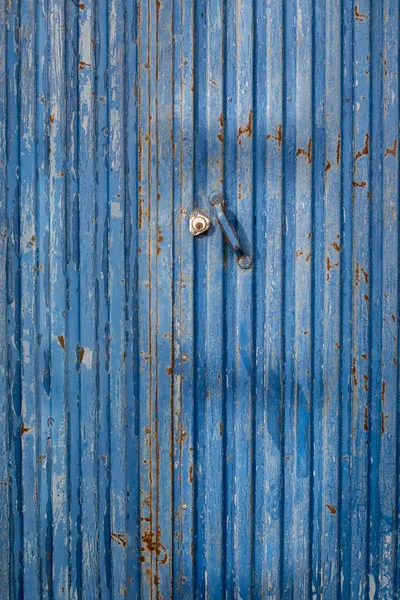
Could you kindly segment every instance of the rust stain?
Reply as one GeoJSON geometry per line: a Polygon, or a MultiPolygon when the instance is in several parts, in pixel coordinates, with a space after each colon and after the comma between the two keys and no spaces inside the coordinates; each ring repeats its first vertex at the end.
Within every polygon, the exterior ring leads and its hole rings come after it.
{"type": "Polygon", "coordinates": [[[353,359],[352,373],[353,375],[353,383],[356,387],[358,384],[357,373],[356,360],[357,360],[355,356],[353,359]]]}
{"type": "Polygon", "coordinates": [[[326,506],[330,511],[332,514],[336,514],[337,512],[336,508],[332,505],[326,504],[326,506]]]}
{"type": "Polygon", "coordinates": [[[166,367],[166,371],[168,375],[172,375],[173,369],[172,371],[172,367],[168,367],[167,369],[166,367]]]}
{"type": "Polygon", "coordinates": [[[144,214],[143,207],[144,200],[143,191],[143,186],[139,184],[138,188],[138,192],[139,196],[138,201],[138,226],[139,230],[141,230],[143,226],[143,218],[144,214]]]}
{"type": "Polygon", "coordinates": [[[61,345],[64,350],[65,350],[65,340],[63,335],[59,335],[61,336],[57,336],[58,341],[60,345],[61,345]]]}
{"type": "MultiPolygon", "coordinates": [[[[137,143],[138,155],[137,159],[138,161],[138,181],[141,182],[142,180],[142,162],[143,149],[142,138],[143,132],[141,127],[139,127],[138,139],[137,143]]],[[[139,185],[139,194],[141,193],[140,190],[141,185],[140,187],[139,185]]],[[[140,97],[139,104],[141,104],[141,99],[140,97]]]]}
{"type": "Polygon", "coordinates": [[[332,264],[329,257],[327,257],[327,272],[326,277],[327,281],[329,280],[330,276],[330,270],[331,270],[339,266],[340,263],[338,262],[332,264]]]}
{"type": "Polygon", "coordinates": [[[359,11],[359,9],[358,5],[355,5],[354,10],[356,20],[360,22],[364,22],[368,19],[368,15],[364,14],[359,11]]]}
{"type": "Polygon", "coordinates": [[[365,282],[367,284],[368,284],[369,278],[369,276],[363,268],[361,268],[361,270],[364,276],[365,282]]]}
{"type": "Polygon", "coordinates": [[[111,533],[111,539],[119,545],[123,546],[124,548],[127,546],[127,542],[126,535],[123,534],[111,533]]]}
{"type": "Polygon", "coordinates": [[[341,249],[340,246],[337,242],[332,242],[331,245],[337,252],[340,252],[341,249]]]}
{"type": "Polygon", "coordinates": [[[217,137],[222,144],[224,140],[223,130],[224,124],[223,114],[221,112],[219,116],[219,121],[221,128],[220,132],[217,135],[217,137]]]}
{"type": "Polygon", "coordinates": [[[310,138],[308,143],[307,150],[303,149],[305,148],[300,148],[297,150],[296,157],[302,155],[306,156],[308,163],[311,164],[312,160],[312,138],[310,138]]]}
{"type": "Polygon", "coordinates": [[[330,258],[328,256],[327,259],[327,270],[330,271],[330,270],[339,266],[339,262],[337,262],[333,264],[330,262],[330,258]]]}
{"type": "Polygon", "coordinates": [[[397,138],[394,142],[393,146],[392,148],[388,147],[385,152],[384,157],[389,156],[387,155],[392,155],[393,157],[397,157],[397,152],[398,142],[397,138]]]}
{"type": "Polygon", "coordinates": [[[278,126],[274,126],[276,134],[277,135],[269,134],[267,136],[266,140],[272,139],[278,142],[279,151],[281,149],[282,141],[282,125],[280,124],[276,125],[278,126]]]}
{"type": "Polygon", "coordinates": [[[222,422],[219,422],[219,431],[221,438],[223,435],[223,429],[222,422]]]}
{"type": "Polygon", "coordinates": [[[341,136],[342,135],[338,134],[338,140],[336,150],[336,162],[338,166],[340,162],[341,150],[341,136]]]}
{"type": "Polygon", "coordinates": [[[81,3],[80,2],[79,7],[82,11],[85,7],[85,4],[81,3]]]}
{"type": "Polygon", "coordinates": [[[365,181],[358,182],[354,181],[353,182],[353,187],[358,187],[365,188],[367,184],[366,183],[365,181]]]}
{"type": "Polygon", "coordinates": [[[193,465],[191,464],[189,468],[189,481],[191,485],[193,482],[193,465]]]}
{"type": "Polygon", "coordinates": [[[360,151],[358,151],[355,157],[355,162],[360,158],[369,154],[369,135],[367,132],[365,135],[365,140],[363,149],[360,151]]]}
{"type": "Polygon", "coordinates": [[[53,123],[54,121],[54,115],[52,114],[51,113],[49,117],[50,123],[53,123]]]}
{"type": "MultiPolygon", "coordinates": [[[[162,235],[159,235],[157,240],[159,244],[160,243],[164,240],[164,239],[162,235]]],[[[161,247],[159,246],[157,246],[157,254],[160,254],[161,250],[161,247]]]]}
{"type": "Polygon", "coordinates": [[[247,134],[247,137],[251,138],[252,134],[252,126],[253,112],[254,111],[250,110],[247,125],[244,127],[239,127],[237,137],[238,142],[239,140],[239,145],[241,145],[241,141],[240,138],[243,134],[247,134]]]}
{"type": "Polygon", "coordinates": [[[325,167],[325,172],[326,172],[331,168],[331,164],[328,160],[325,167]]]}
{"type": "Polygon", "coordinates": [[[359,264],[357,263],[356,262],[355,273],[355,286],[358,287],[360,278],[359,268],[359,264]]]}
{"type": "Polygon", "coordinates": [[[79,362],[82,363],[85,352],[83,347],[80,347],[79,352],[79,362]]]}
{"type": "Polygon", "coordinates": [[[369,427],[368,424],[368,419],[369,415],[368,410],[368,405],[365,405],[364,412],[364,430],[367,431],[369,427]]]}
{"type": "Polygon", "coordinates": [[[27,427],[23,421],[21,424],[21,436],[32,431],[32,429],[31,427],[27,427]]]}
{"type": "Polygon", "coordinates": [[[160,563],[165,564],[168,559],[165,546],[161,543],[160,538],[161,537],[160,526],[157,527],[157,532],[155,533],[151,530],[145,531],[142,536],[142,542],[145,545],[141,547],[142,552],[147,550],[152,553],[155,553],[158,557],[164,552],[164,555],[160,563]]]}
{"type": "Polygon", "coordinates": [[[363,375],[364,381],[364,390],[367,391],[368,391],[368,379],[369,379],[367,375],[365,374],[363,375]]]}

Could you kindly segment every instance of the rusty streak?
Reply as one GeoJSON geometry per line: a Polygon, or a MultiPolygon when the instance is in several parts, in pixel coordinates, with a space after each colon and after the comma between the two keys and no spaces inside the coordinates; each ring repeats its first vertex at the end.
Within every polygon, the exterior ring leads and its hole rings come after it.
{"type": "Polygon", "coordinates": [[[397,138],[394,142],[394,143],[392,148],[388,147],[385,152],[384,157],[389,156],[387,155],[392,155],[393,157],[397,157],[397,151],[398,143],[397,138]]]}
{"type": "Polygon", "coordinates": [[[23,421],[21,424],[21,436],[25,434],[26,433],[28,433],[33,430],[32,429],[31,427],[27,427],[23,421]]]}
{"type": "Polygon", "coordinates": [[[354,9],[356,20],[360,22],[364,22],[368,19],[368,15],[361,13],[360,13],[358,5],[355,5],[354,9]]]}
{"type": "Polygon", "coordinates": [[[309,164],[311,164],[312,160],[312,138],[310,138],[308,143],[307,150],[303,149],[305,148],[300,148],[297,150],[296,157],[302,155],[306,156],[307,159],[309,164]]]}
{"type": "Polygon", "coordinates": [[[122,546],[125,548],[127,545],[126,535],[122,534],[111,533],[111,537],[113,541],[122,546]]]}
{"type": "Polygon", "coordinates": [[[365,140],[363,149],[360,151],[358,151],[355,157],[355,162],[360,158],[369,154],[369,135],[367,132],[365,135],[365,140]]]}
{"type": "Polygon", "coordinates": [[[338,166],[340,162],[341,146],[341,136],[342,135],[338,134],[338,139],[336,151],[336,162],[338,166]]]}
{"type": "Polygon", "coordinates": [[[280,124],[276,125],[278,126],[274,126],[276,133],[276,135],[270,134],[267,135],[267,140],[272,139],[278,142],[279,151],[281,149],[282,139],[282,125],[280,124]]]}
{"type": "Polygon", "coordinates": [[[237,140],[238,140],[240,145],[241,145],[241,141],[240,139],[241,135],[246,134],[250,138],[252,135],[252,126],[253,112],[254,111],[250,110],[247,125],[244,127],[239,127],[237,136],[237,140]]]}

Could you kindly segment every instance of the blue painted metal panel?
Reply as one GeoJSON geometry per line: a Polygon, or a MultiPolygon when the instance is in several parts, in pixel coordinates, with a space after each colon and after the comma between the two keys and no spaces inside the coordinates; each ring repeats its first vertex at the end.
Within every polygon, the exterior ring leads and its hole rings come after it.
{"type": "Polygon", "coordinates": [[[393,0],[186,0],[84,0],[78,4],[64,0],[0,0],[0,599],[65,600],[162,598],[399,599],[399,274],[399,5],[393,0]],[[217,222],[209,197],[213,191],[224,194],[227,218],[253,261],[251,269],[241,269],[217,222]],[[207,233],[193,238],[188,221],[194,209],[209,215],[213,225],[207,233]]]}

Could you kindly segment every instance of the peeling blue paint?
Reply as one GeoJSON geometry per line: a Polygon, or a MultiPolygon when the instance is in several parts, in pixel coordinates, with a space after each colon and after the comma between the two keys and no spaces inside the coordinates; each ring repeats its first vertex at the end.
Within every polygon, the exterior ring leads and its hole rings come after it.
{"type": "Polygon", "coordinates": [[[153,0],[83,0],[79,3],[62,0],[0,0],[0,598],[6,600],[104,600],[154,598],[396,599],[399,595],[399,247],[399,4],[393,0],[153,0]],[[224,195],[227,216],[253,266],[241,269],[217,222],[209,197],[215,190],[224,195]],[[204,236],[189,233],[190,214],[196,209],[211,217],[212,225],[204,236]]]}

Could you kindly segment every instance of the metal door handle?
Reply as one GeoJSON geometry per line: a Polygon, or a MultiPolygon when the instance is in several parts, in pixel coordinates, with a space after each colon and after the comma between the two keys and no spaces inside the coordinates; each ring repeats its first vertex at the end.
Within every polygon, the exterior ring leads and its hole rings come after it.
{"type": "Polygon", "coordinates": [[[244,252],[236,233],[232,227],[225,213],[225,204],[223,195],[218,192],[212,192],[209,198],[210,204],[216,208],[216,217],[221,228],[226,238],[238,259],[239,266],[243,269],[247,269],[251,267],[252,262],[251,257],[244,252]]]}

